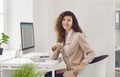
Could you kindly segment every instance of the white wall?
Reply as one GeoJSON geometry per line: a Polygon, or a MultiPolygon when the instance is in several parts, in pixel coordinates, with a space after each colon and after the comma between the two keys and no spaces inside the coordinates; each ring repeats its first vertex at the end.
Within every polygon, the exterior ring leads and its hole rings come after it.
{"type": "Polygon", "coordinates": [[[114,41],[115,40],[114,38],[115,34],[114,33],[115,29],[114,28],[114,7],[115,6],[114,3],[115,3],[114,0],[89,0],[91,1],[85,0],[50,0],[53,2],[51,2],[48,0],[38,0],[38,2],[36,6],[38,6],[36,10],[34,10],[35,12],[34,18],[36,35],[36,42],[37,40],[36,47],[37,45],[36,49],[40,52],[46,51],[49,52],[51,47],[55,41],[56,37],[55,38],[54,26],[54,22],[58,15],[62,12],[66,10],[68,10],[73,11],[78,19],[80,25],[84,30],[87,36],[87,38],[89,42],[93,48],[96,52],[100,52],[109,54],[108,63],[106,69],[107,67],[107,73],[106,77],[114,77],[114,64],[115,66],[114,57],[114,46],[115,48],[114,41]]]}
{"type": "Polygon", "coordinates": [[[8,48],[8,49],[15,50],[19,48],[20,46],[20,38],[21,40],[20,35],[21,35],[20,32],[20,22],[32,22],[33,20],[33,0],[7,0],[7,32],[10,36],[10,42],[8,48]]]}
{"type": "Polygon", "coordinates": [[[35,37],[36,41],[35,39],[36,47],[36,51],[41,52],[47,52],[51,50],[51,46],[53,43],[55,39],[54,36],[55,38],[55,33],[53,29],[54,27],[53,28],[54,22],[55,17],[54,19],[54,12],[55,14],[54,10],[55,6],[54,8],[54,0],[35,0],[34,3],[34,22],[35,26],[34,24],[35,32],[35,37]]]}
{"type": "Polygon", "coordinates": [[[34,47],[36,47],[36,51],[41,50],[42,51],[48,49],[48,1],[46,0],[35,0],[34,3],[34,21],[35,19],[34,24],[35,33],[35,37],[36,41],[35,39],[36,46],[34,47]]]}

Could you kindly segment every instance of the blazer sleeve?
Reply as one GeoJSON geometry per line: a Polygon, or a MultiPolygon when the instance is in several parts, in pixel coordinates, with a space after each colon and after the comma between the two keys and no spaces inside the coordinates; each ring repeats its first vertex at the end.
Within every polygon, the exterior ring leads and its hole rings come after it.
{"type": "Polygon", "coordinates": [[[53,51],[51,59],[52,58],[54,60],[56,60],[58,57],[60,53],[60,50],[56,49],[57,50],[53,51]]]}
{"type": "Polygon", "coordinates": [[[86,39],[84,36],[84,34],[83,36],[80,32],[78,35],[78,42],[84,54],[84,57],[82,61],[80,62],[84,64],[90,64],[88,63],[92,62],[93,58],[94,60],[95,54],[93,48],[92,50],[86,39]]]}

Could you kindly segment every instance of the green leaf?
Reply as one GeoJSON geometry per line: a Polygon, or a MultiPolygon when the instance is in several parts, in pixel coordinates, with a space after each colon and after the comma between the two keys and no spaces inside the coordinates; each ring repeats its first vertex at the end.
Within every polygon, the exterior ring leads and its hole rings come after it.
{"type": "Polygon", "coordinates": [[[24,65],[23,65],[18,69],[13,72],[12,77],[42,77],[43,74],[45,74],[45,71],[40,71],[36,68],[38,67],[32,64],[26,64],[24,65]]]}
{"type": "Polygon", "coordinates": [[[8,44],[9,39],[10,37],[4,33],[1,33],[2,37],[0,40],[0,48],[3,43],[8,44]]]}

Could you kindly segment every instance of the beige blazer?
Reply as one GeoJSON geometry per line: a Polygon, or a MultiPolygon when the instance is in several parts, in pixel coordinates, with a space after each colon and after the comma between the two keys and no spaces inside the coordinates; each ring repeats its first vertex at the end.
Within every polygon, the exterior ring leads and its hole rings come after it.
{"type": "MultiPolygon", "coordinates": [[[[68,53],[69,63],[72,69],[82,70],[80,69],[83,68],[84,68],[84,64],[87,65],[85,64],[89,64],[89,62],[90,62],[94,59],[95,55],[94,51],[92,50],[90,46],[86,40],[85,36],[79,32],[76,32],[72,30],[72,33],[70,37],[69,44],[70,42],[68,49],[68,53]]],[[[62,50],[61,49],[57,49],[53,52],[52,59],[57,59],[58,55],[59,57],[60,52],[58,52],[62,50]]],[[[63,58],[64,60],[64,55],[63,58]]]]}

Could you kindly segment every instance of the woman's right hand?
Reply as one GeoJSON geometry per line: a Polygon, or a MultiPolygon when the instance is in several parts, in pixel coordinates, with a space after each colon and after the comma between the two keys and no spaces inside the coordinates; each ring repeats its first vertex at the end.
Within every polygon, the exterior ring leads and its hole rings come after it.
{"type": "Polygon", "coordinates": [[[57,48],[55,44],[53,47],[52,45],[52,51],[55,51],[57,48]]]}
{"type": "Polygon", "coordinates": [[[56,49],[59,50],[63,47],[63,43],[57,42],[56,45],[52,46],[52,51],[55,51],[56,49]]]}

